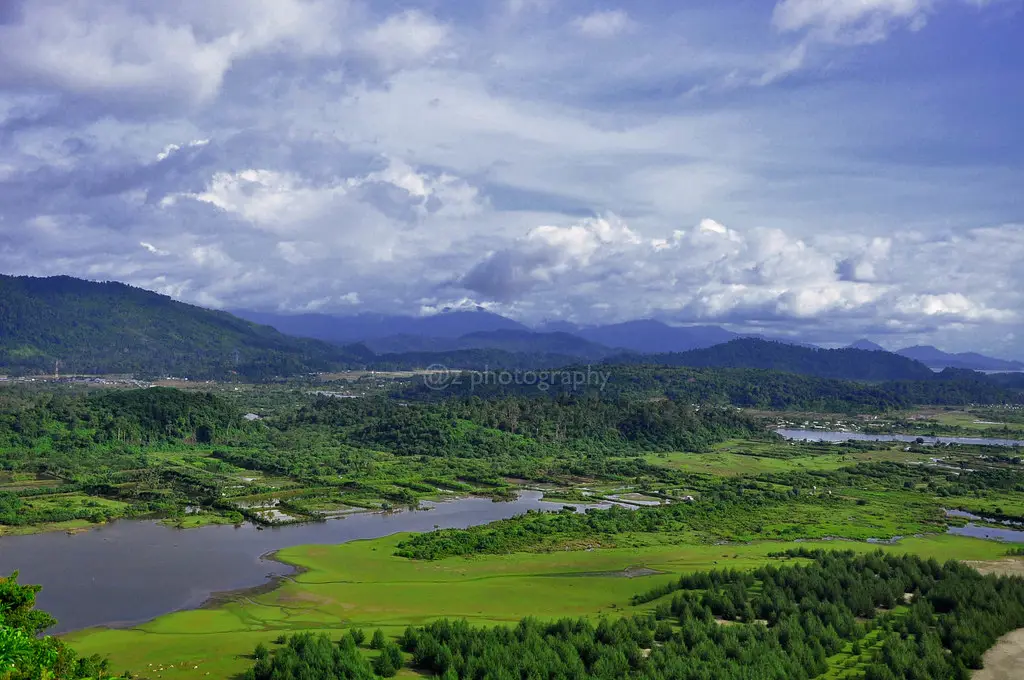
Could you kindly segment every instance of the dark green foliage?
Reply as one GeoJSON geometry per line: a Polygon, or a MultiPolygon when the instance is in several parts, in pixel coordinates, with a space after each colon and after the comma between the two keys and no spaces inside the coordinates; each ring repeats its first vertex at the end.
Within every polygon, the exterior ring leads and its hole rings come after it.
{"type": "Polygon", "coordinates": [[[60,640],[51,636],[39,637],[43,631],[56,623],[50,615],[35,609],[35,597],[41,587],[18,585],[16,572],[8,578],[0,577],[0,677],[4,680],[37,680],[44,678],[51,680],[75,680],[81,678],[107,677],[107,661],[98,657],[80,658],[60,640]]]}
{"type": "MultiPolygon", "coordinates": [[[[545,394],[569,393],[599,397],[606,400],[666,397],[682,403],[728,405],[747,408],[828,412],[874,412],[904,409],[920,404],[947,405],[1024,403],[1024,391],[1003,386],[980,374],[969,372],[970,376],[935,374],[930,379],[876,382],[861,382],[750,368],[684,368],[646,364],[642,365],[604,365],[592,367],[566,367],[566,371],[596,372],[608,380],[601,389],[600,384],[572,387],[553,380],[545,394]]],[[[445,390],[433,390],[420,381],[398,393],[401,398],[416,400],[439,400],[459,396],[490,399],[514,395],[543,396],[537,386],[513,383],[505,385],[477,380],[477,385],[468,373],[453,381],[445,390]]]]}
{"type": "Polygon", "coordinates": [[[299,633],[287,639],[285,645],[262,657],[257,656],[257,662],[243,676],[244,680],[375,680],[376,676],[369,661],[361,655],[350,637],[343,638],[341,644],[334,644],[326,634],[299,633]]]}
{"type": "Polygon", "coordinates": [[[351,439],[360,444],[389,450],[401,455],[439,455],[492,458],[497,452],[511,450],[521,455],[540,454],[545,446],[568,446],[592,451],[629,449],[633,451],[666,450],[700,451],[723,439],[736,436],[754,436],[763,431],[762,425],[730,408],[696,408],[686,403],[667,400],[610,400],[562,395],[555,398],[513,397],[486,400],[474,397],[434,403],[406,403],[385,399],[357,399],[342,400],[322,397],[296,415],[297,422],[338,427],[352,426],[351,439]]]}
{"type": "Polygon", "coordinates": [[[379,650],[383,649],[387,642],[387,640],[382,630],[378,628],[375,631],[371,639],[370,645],[371,649],[379,650]]]}
{"type": "Polygon", "coordinates": [[[710,347],[677,353],[617,357],[615,361],[669,366],[753,368],[849,380],[875,381],[890,380],[927,380],[933,377],[933,371],[920,362],[893,353],[860,350],[848,348],[838,349],[822,349],[751,338],[739,338],[710,347]]]}
{"type": "MultiPolygon", "coordinates": [[[[246,436],[248,426],[233,406],[210,394],[161,388],[80,393],[5,388],[0,391],[0,470],[35,473],[51,479],[63,491],[81,491],[91,495],[122,499],[135,505],[139,514],[170,509],[180,503],[211,504],[219,500],[221,491],[211,475],[193,466],[179,466],[151,460],[141,448],[190,444],[205,438],[212,442],[246,436]]],[[[0,492],[0,524],[21,525],[81,519],[101,521],[109,519],[99,507],[49,505],[44,511],[33,508],[32,496],[54,491],[48,487],[16,493],[0,492]]]]}
{"type": "Polygon", "coordinates": [[[380,649],[380,653],[373,662],[373,668],[375,673],[382,677],[393,677],[401,668],[403,664],[403,659],[401,650],[396,643],[388,641],[380,649]]]}
{"type": "Polygon", "coordinates": [[[874,680],[966,680],[982,654],[1002,634],[1024,624],[1024,579],[982,575],[956,562],[940,563],[909,556],[793,551],[785,556],[811,561],[804,566],[765,567],[752,572],[719,571],[688,574],[669,586],[637,598],[638,602],[660,602],[649,615],[599,621],[596,625],[584,619],[543,623],[527,618],[514,627],[474,628],[464,621],[443,620],[404,633],[401,643],[419,670],[443,678],[530,678],[728,680],[732,678],[782,680],[815,678],[828,670],[827,659],[850,644],[854,654],[864,654],[861,642],[872,628],[879,631],[879,640],[867,654],[865,677],[874,680]],[[908,593],[913,597],[908,611],[895,611],[908,593]]]}
{"type": "Polygon", "coordinates": [[[177,302],[163,295],[117,283],[94,283],[66,277],[42,278],[0,276],[0,372],[52,373],[58,359],[63,373],[131,373],[145,375],[183,375],[191,377],[225,377],[237,374],[253,380],[362,364],[373,355],[363,348],[344,350],[322,342],[285,336],[268,326],[260,326],[227,314],[177,302]]]}

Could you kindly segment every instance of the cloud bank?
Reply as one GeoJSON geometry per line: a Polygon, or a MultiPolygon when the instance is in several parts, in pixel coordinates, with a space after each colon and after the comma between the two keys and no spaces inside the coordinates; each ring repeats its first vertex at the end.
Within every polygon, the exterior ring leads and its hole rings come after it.
{"type": "Polygon", "coordinates": [[[1022,20],[1017,2],[894,0],[828,3],[786,0],[757,14],[702,1],[681,10],[652,2],[619,7],[520,0],[473,9],[447,2],[384,12],[373,3],[316,0],[184,2],[40,0],[5,4],[0,17],[0,272],[122,280],[210,306],[343,313],[368,310],[407,313],[475,303],[529,322],[558,318],[587,323],[651,316],[674,322],[722,323],[744,330],[767,329],[825,342],[870,335],[894,345],[917,341],[1024,356],[1024,210],[1018,200],[1024,137],[1009,111],[1024,103],[1024,81],[1007,54],[1024,62],[1011,22],[1022,20]],[[951,35],[974,49],[957,59],[942,51],[951,35]]]}

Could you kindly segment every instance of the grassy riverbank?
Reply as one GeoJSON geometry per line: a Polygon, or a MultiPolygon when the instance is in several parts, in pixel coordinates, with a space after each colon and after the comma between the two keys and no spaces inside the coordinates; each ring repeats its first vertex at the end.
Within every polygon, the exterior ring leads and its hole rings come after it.
{"type": "MultiPolygon", "coordinates": [[[[67,639],[81,654],[110,654],[115,669],[127,669],[152,678],[228,678],[251,665],[250,653],[258,642],[271,643],[279,634],[307,630],[337,631],[344,627],[382,628],[396,637],[405,626],[444,617],[469,619],[474,624],[511,623],[525,617],[613,616],[645,609],[630,607],[630,598],[681,573],[714,568],[749,569],[773,560],[768,554],[796,546],[872,550],[880,546],[853,542],[763,542],[739,545],[692,544],[693,536],[644,535],[618,536],[615,548],[455,558],[426,562],[394,557],[393,552],[402,535],[335,546],[303,546],[280,551],[278,558],[307,570],[270,592],[244,594],[212,608],[175,613],[126,630],[93,629],[68,635],[67,639]],[[629,579],[624,570],[639,566],[659,573],[629,579]]],[[[907,539],[882,549],[942,559],[999,560],[1005,555],[1006,545],[949,535],[907,539]]]]}

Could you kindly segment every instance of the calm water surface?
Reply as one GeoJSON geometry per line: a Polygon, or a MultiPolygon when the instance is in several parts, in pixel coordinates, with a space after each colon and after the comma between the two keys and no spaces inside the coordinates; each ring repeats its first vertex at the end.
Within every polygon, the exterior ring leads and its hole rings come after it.
{"type": "Polygon", "coordinates": [[[948,528],[947,533],[978,538],[1015,543],[1024,543],[1024,523],[979,516],[969,512],[953,509],[948,509],[944,511],[947,516],[998,524],[1012,528],[1003,528],[980,525],[970,521],[964,526],[952,526],[948,528]]]}
{"type": "Polygon", "coordinates": [[[795,429],[780,429],[775,432],[787,439],[833,442],[844,442],[849,440],[864,441],[896,441],[912,443],[919,438],[928,444],[945,443],[953,443],[969,445],[981,445],[1011,447],[1024,446],[1024,440],[1018,440],[994,438],[966,437],[937,437],[897,434],[870,434],[854,432],[809,430],[795,429]]]}
{"type": "Polygon", "coordinates": [[[181,531],[150,521],[118,521],[81,534],[52,533],[0,538],[0,575],[20,571],[19,582],[44,586],[37,599],[39,607],[52,613],[60,623],[49,632],[65,632],[98,625],[123,626],[146,621],[166,613],[199,606],[213,593],[262,585],[270,577],[292,573],[292,568],[262,557],[275,550],[303,544],[336,544],[358,539],[376,538],[399,532],[431,531],[436,524],[443,528],[464,528],[521,514],[530,509],[558,510],[566,504],[540,501],[540,492],[525,492],[514,502],[496,502],[481,498],[468,498],[430,505],[427,511],[407,511],[390,514],[358,514],[322,523],[285,526],[261,531],[248,524],[240,527],[216,526],[181,531]]]}

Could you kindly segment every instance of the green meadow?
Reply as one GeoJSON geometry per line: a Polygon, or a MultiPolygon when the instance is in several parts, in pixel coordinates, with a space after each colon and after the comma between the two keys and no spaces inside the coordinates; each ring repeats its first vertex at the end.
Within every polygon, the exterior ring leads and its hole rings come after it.
{"type": "MultiPolygon", "coordinates": [[[[614,548],[449,558],[430,562],[394,557],[393,550],[403,535],[331,546],[304,546],[281,551],[277,557],[304,570],[267,593],[239,593],[210,608],[171,614],[129,629],[93,629],[70,634],[67,639],[81,654],[109,654],[115,670],[130,669],[143,676],[165,678],[228,678],[245,670],[252,662],[249,655],[258,642],[272,643],[280,634],[313,629],[339,635],[341,630],[355,625],[370,630],[378,627],[395,637],[407,626],[445,617],[464,618],[475,624],[510,624],[526,617],[615,616],[647,609],[654,605],[630,607],[630,597],[686,572],[718,568],[750,569],[775,559],[768,554],[795,547],[875,550],[877,545],[851,541],[779,542],[716,545],[691,543],[694,537],[646,535],[624,536],[614,548]]],[[[881,549],[940,559],[995,560],[1005,557],[1006,545],[949,535],[909,538],[881,549]]],[[[407,670],[404,677],[418,677],[407,670]]]]}

